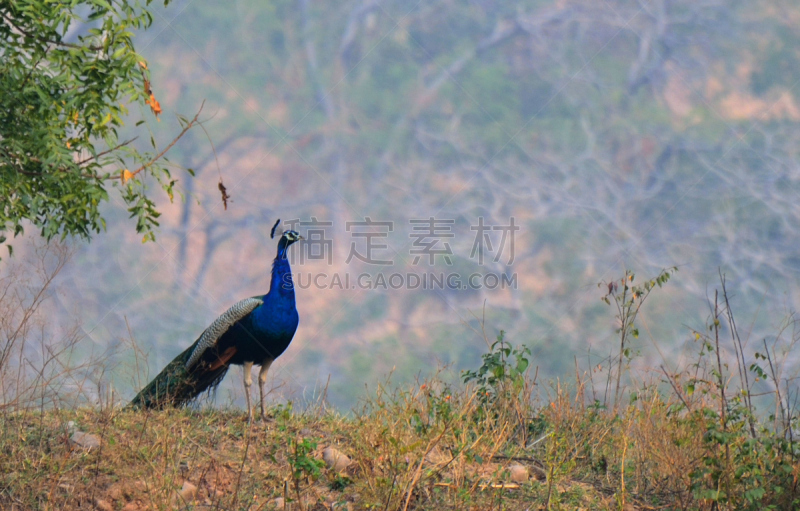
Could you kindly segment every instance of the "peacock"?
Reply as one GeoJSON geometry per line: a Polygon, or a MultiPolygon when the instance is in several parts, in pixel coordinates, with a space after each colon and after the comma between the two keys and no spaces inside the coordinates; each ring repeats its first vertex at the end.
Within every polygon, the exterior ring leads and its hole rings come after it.
{"type": "MultiPolygon", "coordinates": [[[[287,349],[297,329],[299,321],[290,266],[287,256],[289,246],[304,238],[294,230],[285,230],[280,238],[276,256],[273,262],[270,289],[266,295],[244,299],[231,307],[212,323],[193,344],[174,359],[145,387],[135,396],[130,405],[135,408],[161,408],[186,404],[204,392],[217,386],[224,377],[231,364],[244,366],[244,385],[248,411],[247,418],[252,421],[250,390],[252,382],[251,370],[254,364],[261,366],[258,379],[260,390],[260,407],[262,419],[267,419],[264,404],[264,387],[268,370],[275,359],[287,349]]],[[[272,228],[271,237],[275,237],[279,219],[272,228]]]]}

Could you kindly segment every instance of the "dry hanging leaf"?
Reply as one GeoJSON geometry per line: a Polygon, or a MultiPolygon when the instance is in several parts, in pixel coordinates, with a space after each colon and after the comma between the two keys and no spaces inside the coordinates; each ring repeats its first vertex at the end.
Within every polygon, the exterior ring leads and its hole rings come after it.
{"type": "Polygon", "coordinates": [[[226,188],[221,180],[218,184],[218,189],[220,190],[225,211],[226,209],[227,211],[228,200],[230,197],[227,193],[227,192],[226,188]]]}
{"type": "Polygon", "coordinates": [[[128,169],[124,169],[121,173],[121,179],[123,184],[124,184],[133,177],[133,175],[128,169]]]}

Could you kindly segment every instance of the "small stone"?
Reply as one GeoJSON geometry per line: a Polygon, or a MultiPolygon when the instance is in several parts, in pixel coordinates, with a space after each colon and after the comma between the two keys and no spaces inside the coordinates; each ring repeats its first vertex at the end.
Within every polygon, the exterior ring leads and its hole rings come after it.
{"type": "Polygon", "coordinates": [[[86,449],[98,448],[100,445],[100,439],[96,435],[83,432],[78,430],[74,432],[70,438],[72,443],[86,449]]]}
{"type": "Polygon", "coordinates": [[[137,501],[133,501],[128,503],[122,508],[122,511],[139,511],[142,509],[137,501]]]}
{"type": "Polygon", "coordinates": [[[327,447],[322,452],[323,461],[325,462],[328,468],[339,472],[347,468],[351,462],[350,458],[333,447],[327,447]]]}
{"type": "Polygon", "coordinates": [[[285,506],[283,497],[277,497],[270,502],[270,507],[277,510],[283,510],[285,506]]]}
{"type": "Polygon", "coordinates": [[[512,482],[519,483],[523,483],[528,481],[529,477],[529,473],[527,467],[520,464],[511,464],[508,468],[510,474],[510,478],[512,482]]]}
{"type": "Polygon", "coordinates": [[[113,508],[111,504],[107,501],[102,499],[96,498],[95,501],[95,507],[100,511],[113,511],[113,508]]]}
{"type": "Polygon", "coordinates": [[[187,481],[185,481],[181,489],[178,493],[178,495],[182,501],[187,503],[192,502],[196,499],[198,490],[197,486],[187,481]]]}

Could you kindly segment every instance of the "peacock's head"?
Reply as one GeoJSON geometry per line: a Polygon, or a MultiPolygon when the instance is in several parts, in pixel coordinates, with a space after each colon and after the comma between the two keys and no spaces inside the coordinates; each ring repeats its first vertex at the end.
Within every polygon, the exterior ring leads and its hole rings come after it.
{"type": "Polygon", "coordinates": [[[295,242],[305,239],[304,237],[295,231],[291,230],[287,230],[282,233],[281,240],[286,239],[286,246],[290,245],[295,242]]]}
{"type": "MultiPolygon", "coordinates": [[[[278,254],[280,257],[285,258],[287,248],[292,244],[305,238],[294,230],[285,230],[280,237],[278,248],[278,254]]],[[[277,228],[280,223],[280,219],[278,219],[271,230],[271,238],[275,238],[275,233],[277,228]]]]}

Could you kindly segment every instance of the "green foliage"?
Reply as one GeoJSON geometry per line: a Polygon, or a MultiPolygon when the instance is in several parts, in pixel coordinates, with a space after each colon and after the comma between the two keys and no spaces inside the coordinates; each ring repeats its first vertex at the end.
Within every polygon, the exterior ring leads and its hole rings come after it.
{"type": "Polygon", "coordinates": [[[419,434],[426,434],[436,427],[440,427],[450,422],[453,418],[453,410],[456,405],[453,401],[454,392],[449,385],[443,385],[439,390],[430,388],[427,384],[423,384],[421,390],[426,399],[425,407],[414,408],[411,415],[411,423],[415,431],[419,434]]]}
{"type": "MultiPolygon", "coordinates": [[[[119,0],[107,2],[84,0],[67,3],[36,0],[14,0],[0,5],[0,87],[3,91],[0,101],[0,232],[20,234],[26,221],[37,227],[46,239],[74,235],[86,238],[106,227],[99,206],[109,198],[108,189],[111,183],[120,187],[122,197],[136,221],[136,230],[150,240],[159,215],[147,193],[146,175],[152,175],[172,200],[175,181],[159,158],[164,155],[150,136],[151,151],[139,151],[128,141],[119,141],[118,132],[133,105],[160,113],[160,107],[151,91],[148,66],[133,46],[134,31],[150,27],[153,17],[144,3],[119,0]]],[[[192,123],[183,120],[184,127],[192,123]]]]}
{"type": "MultiPolygon", "coordinates": [[[[785,411],[776,391],[776,403],[781,410],[780,428],[774,416],[767,417],[774,427],[760,420],[752,401],[748,381],[740,373],[740,388],[734,393],[730,387],[729,367],[721,359],[720,335],[722,311],[715,295],[713,315],[704,332],[694,331],[694,339],[700,343],[698,358],[692,365],[691,374],[681,387],[691,401],[697,392],[703,397],[699,406],[690,409],[685,423],[696,436],[702,439],[703,454],[700,462],[689,473],[690,489],[697,500],[713,504],[712,508],[724,508],[751,510],[772,509],[796,509],[800,502],[797,495],[797,459],[800,454],[800,446],[791,434],[796,418],[785,411]]],[[[772,370],[772,360],[769,350],[765,349],[765,353],[755,352],[753,362],[746,368],[737,360],[740,370],[749,371],[755,375],[755,381],[771,379],[774,385],[778,381],[772,370]],[[770,372],[761,367],[759,359],[769,364],[770,372]]],[[[729,306],[724,277],[722,277],[724,305],[729,306]]],[[[735,333],[735,323],[729,314],[728,327],[735,333]]]]}
{"type": "Polygon", "coordinates": [[[479,399],[485,404],[489,404],[506,397],[519,393],[523,386],[526,372],[529,366],[531,351],[526,345],[514,347],[504,341],[505,332],[501,330],[488,353],[482,355],[483,362],[477,371],[466,370],[461,373],[464,383],[474,382],[478,388],[479,399]]]}
{"type": "Polygon", "coordinates": [[[329,485],[330,488],[335,491],[342,491],[352,484],[353,484],[353,480],[350,477],[339,474],[335,474],[329,485]]]}
{"type": "Polygon", "coordinates": [[[292,472],[292,476],[295,481],[307,478],[315,479],[319,477],[322,469],[325,465],[323,461],[313,456],[313,452],[317,449],[317,441],[309,438],[290,438],[288,459],[292,472]]]}
{"type": "Polygon", "coordinates": [[[287,431],[289,422],[291,421],[293,410],[293,401],[288,401],[285,405],[281,404],[277,405],[272,412],[272,414],[276,421],[277,425],[279,431],[287,431]]]}
{"type": "Polygon", "coordinates": [[[575,464],[575,460],[568,436],[563,432],[554,430],[548,439],[544,449],[545,455],[543,461],[548,468],[546,474],[546,485],[547,489],[546,508],[551,509],[553,505],[558,505],[561,500],[560,492],[556,489],[558,484],[574,470],[575,464]]]}
{"type": "Polygon", "coordinates": [[[618,332],[620,339],[620,345],[617,364],[615,398],[615,405],[619,403],[621,388],[621,376],[624,362],[632,359],[638,352],[632,350],[631,339],[638,339],[639,331],[635,323],[637,317],[643,305],[650,294],[656,287],[660,288],[667,283],[673,274],[678,271],[677,266],[661,271],[655,278],[647,280],[642,284],[634,286],[635,274],[627,269],[622,279],[599,283],[597,287],[604,287],[608,292],[600,299],[608,305],[615,304],[617,311],[616,318],[619,322],[618,332]]]}
{"type": "Polygon", "coordinates": [[[702,461],[689,475],[694,496],[698,499],[732,506],[738,509],[756,510],[767,509],[795,509],[800,503],[796,496],[795,470],[797,458],[800,454],[800,446],[794,441],[766,428],[761,428],[754,437],[749,430],[749,411],[742,399],[732,399],[727,405],[724,422],[723,416],[708,406],[693,412],[690,423],[701,433],[705,450],[702,461]]]}
{"type": "Polygon", "coordinates": [[[301,437],[294,438],[290,437],[289,442],[288,461],[291,471],[291,475],[296,496],[300,506],[300,510],[304,509],[302,498],[302,481],[305,480],[307,484],[319,478],[321,474],[321,470],[325,465],[324,461],[315,457],[314,452],[317,447],[317,441],[313,439],[301,437]]]}

